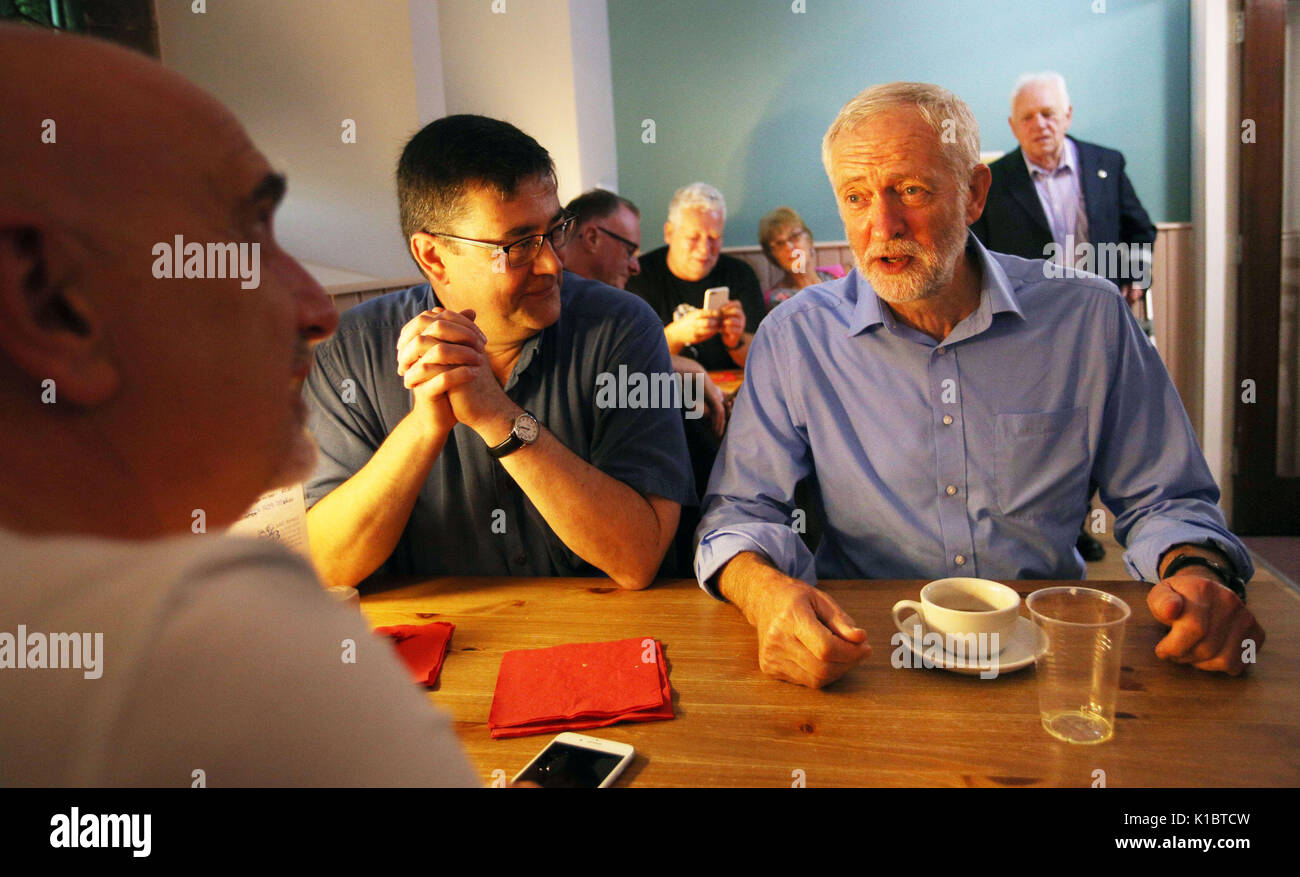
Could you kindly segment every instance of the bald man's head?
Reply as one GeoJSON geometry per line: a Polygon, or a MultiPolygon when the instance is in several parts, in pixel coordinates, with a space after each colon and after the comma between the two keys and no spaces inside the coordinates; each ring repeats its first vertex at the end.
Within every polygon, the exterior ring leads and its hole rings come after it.
{"type": "Polygon", "coordinates": [[[228,109],[193,85],[149,59],[108,44],[29,28],[0,26],[0,75],[7,84],[0,125],[0,296],[0,449],[0,463],[30,467],[45,455],[62,454],[56,470],[27,472],[27,504],[47,505],[36,514],[20,514],[19,498],[0,489],[0,525],[40,530],[44,518],[68,520],[64,486],[86,478],[85,497],[99,488],[130,494],[115,522],[86,519],[77,529],[134,536],[188,530],[193,508],[203,508],[210,525],[230,521],[280,474],[286,458],[300,452],[303,414],[299,394],[311,342],[331,333],[338,318],[320,287],[273,240],[270,220],[284,186],[228,109]],[[258,288],[250,289],[216,257],[235,252],[257,260],[258,288]],[[183,271],[180,259],[159,259],[162,249],[187,255],[183,271]]]}
{"type": "Polygon", "coordinates": [[[162,160],[161,149],[183,145],[183,131],[199,126],[239,129],[238,122],[218,102],[181,77],[145,57],[113,45],[31,27],[0,25],[0,73],[6,79],[5,130],[0,133],[0,162],[24,168],[24,174],[5,174],[0,183],[6,201],[78,218],[123,205],[112,201],[122,194],[118,175],[131,179],[143,195],[164,195],[181,163],[162,160]]]}

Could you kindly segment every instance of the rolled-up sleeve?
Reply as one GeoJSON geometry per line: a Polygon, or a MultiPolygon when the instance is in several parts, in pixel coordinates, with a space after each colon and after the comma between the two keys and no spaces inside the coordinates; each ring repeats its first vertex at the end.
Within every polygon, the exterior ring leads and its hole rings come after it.
{"type": "Polygon", "coordinates": [[[744,380],[704,498],[702,519],[697,531],[695,571],[702,588],[715,598],[722,599],[710,581],[736,554],[751,550],[762,554],[785,574],[816,584],[814,558],[792,526],[795,486],[810,470],[810,452],[802,416],[793,409],[782,371],[783,354],[780,348],[781,324],[769,319],[761,325],[750,348],[744,380]]]}
{"type": "Polygon", "coordinates": [[[1214,542],[1246,579],[1253,575],[1253,565],[1244,546],[1229,530],[1218,504],[1219,493],[1175,388],[1154,347],[1147,341],[1122,298],[1116,296],[1106,315],[1113,323],[1106,336],[1116,339],[1115,369],[1109,385],[1094,472],[1101,499],[1116,516],[1116,539],[1126,546],[1125,563],[1130,575],[1149,582],[1159,582],[1158,561],[1173,545],[1214,542]]]}

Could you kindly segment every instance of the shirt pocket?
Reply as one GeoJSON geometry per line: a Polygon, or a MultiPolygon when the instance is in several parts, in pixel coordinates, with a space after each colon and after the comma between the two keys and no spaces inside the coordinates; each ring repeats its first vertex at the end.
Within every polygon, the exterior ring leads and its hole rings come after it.
{"type": "Polygon", "coordinates": [[[1008,517],[1034,519],[1083,518],[1087,507],[1091,465],[1087,437],[1088,423],[1086,406],[1062,411],[1007,414],[996,415],[995,456],[996,497],[1002,514],[1008,517]]]}

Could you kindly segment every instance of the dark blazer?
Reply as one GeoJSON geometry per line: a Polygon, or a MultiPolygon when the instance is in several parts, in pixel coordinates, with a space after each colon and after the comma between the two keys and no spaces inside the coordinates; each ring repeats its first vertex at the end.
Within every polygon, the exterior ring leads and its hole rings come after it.
{"type": "MultiPolygon", "coordinates": [[[[992,182],[983,214],[970,228],[989,250],[1030,258],[1045,259],[1044,250],[1053,240],[1050,226],[1025,163],[1021,150],[1017,148],[991,164],[992,182]]],[[[1139,200],[1125,170],[1125,161],[1121,152],[1070,138],[1076,145],[1080,163],[1079,174],[1088,222],[1088,237],[1092,244],[1154,244],[1157,231],[1139,200]]],[[[1119,285],[1130,281],[1109,270],[1107,278],[1119,285]]]]}

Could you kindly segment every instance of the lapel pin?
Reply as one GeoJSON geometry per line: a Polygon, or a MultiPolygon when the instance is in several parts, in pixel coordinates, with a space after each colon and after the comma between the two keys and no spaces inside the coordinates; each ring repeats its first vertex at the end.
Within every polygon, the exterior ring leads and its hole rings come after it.
{"type": "Polygon", "coordinates": [[[1104,179],[1108,176],[1107,172],[1103,169],[1099,169],[1097,173],[1098,173],[1098,177],[1104,179]]]}

